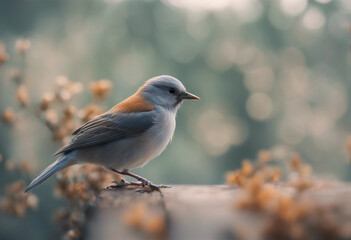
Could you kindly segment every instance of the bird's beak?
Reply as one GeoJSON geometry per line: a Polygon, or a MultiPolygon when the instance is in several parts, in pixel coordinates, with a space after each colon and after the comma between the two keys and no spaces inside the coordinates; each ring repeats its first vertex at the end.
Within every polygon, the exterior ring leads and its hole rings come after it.
{"type": "Polygon", "coordinates": [[[200,98],[195,95],[188,92],[184,92],[178,95],[178,97],[179,99],[184,100],[200,100],[200,98]]]}

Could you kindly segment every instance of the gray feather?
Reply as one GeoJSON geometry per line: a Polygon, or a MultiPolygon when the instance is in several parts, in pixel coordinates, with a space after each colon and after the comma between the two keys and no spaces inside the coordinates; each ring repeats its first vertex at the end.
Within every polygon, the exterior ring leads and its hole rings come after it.
{"type": "Polygon", "coordinates": [[[55,154],[56,155],[64,153],[65,154],[74,150],[78,149],[92,146],[102,144],[113,141],[117,141],[129,137],[138,136],[147,130],[154,125],[155,121],[153,114],[153,110],[148,112],[132,113],[120,113],[116,114],[108,112],[93,119],[85,124],[74,132],[73,136],[68,144],[62,148],[58,150],[55,154]]]}
{"type": "Polygon", "coordinates": [[[57,160],[46,168],[45,167],[44,171],[39,174],[29,185],[26,189],[25,192],[28,192],[39,185],[51,176],[57,172],[73,164],[74,164],[69,158],[65,156],[57,160]]]}

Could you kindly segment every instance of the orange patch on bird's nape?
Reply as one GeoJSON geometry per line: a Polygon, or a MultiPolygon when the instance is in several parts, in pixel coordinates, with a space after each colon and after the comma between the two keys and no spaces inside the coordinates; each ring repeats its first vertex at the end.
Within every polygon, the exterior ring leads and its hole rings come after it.
{"type": "Polygon", "coordinates": [[[133,112],[144,112],[151,111],[155,108],[154,107],[151,103],[142,96],[140,94],[141,90],[142,91],[142,87],[139,91],[134,94],[118,104],[114,106],[111,110],[111,111],[115,113],[120,112],[128,113],[133,112]]]}

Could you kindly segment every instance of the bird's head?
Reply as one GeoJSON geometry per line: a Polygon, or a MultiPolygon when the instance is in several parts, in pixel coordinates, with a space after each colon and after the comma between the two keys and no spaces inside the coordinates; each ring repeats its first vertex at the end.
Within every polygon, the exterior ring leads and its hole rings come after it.
{"type": "Polygon", "coordinates": [[[192,94],[187,92],[183,84],[177,79],[171,76],[166,75],[162,75],[149,79],[140,90],[140,94],[147,100],[151,103],[156,106],[161,106],[173,111],[177,110],[177,109],[184,100],[199,100],[200,98],[192,94]]]}

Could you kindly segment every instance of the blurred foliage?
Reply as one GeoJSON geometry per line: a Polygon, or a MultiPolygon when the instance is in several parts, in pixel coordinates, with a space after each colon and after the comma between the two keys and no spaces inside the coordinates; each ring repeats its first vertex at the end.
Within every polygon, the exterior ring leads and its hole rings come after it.
{"type": "MultiPolygon", "coordinates": [[[[351,114],[349,103],[351,69],[350,38],[350,26],[351,2],[347,0],[273,0],[269,1],[249,0],[222,0],[212,1],[190,0],[136,1],[110,0],[42,1],[0,0],[0,96],[0,111],[5,113],[1,118],[10,122],[19,117],[21,123],[10,129],[8,125],[0,124],[0,151],[5,161],[12,159],[16,162],[29,161],[36,173],[55,159],[51,156],[61,144],[52,144],[50,134],[34,115],[16,115],[20,107],[11,106],[15,99],[25,106],[28,102],[41,103],[43,94],[49,92],[57,77],[63,75],[72,81],[82,83],[85,89],[91,88],[104,94],[105,84],[99,89],[89,84],[98,79],[111,79],[113,87],[105,104],[108,108],[130,95],[147,79],[156,75],[169,74],[181,80],[189,91],[201,97],[201,101],[184,104],[177,117],[177,128],[173,141],[163,154],[143,168],[135,171],[156,183],[210,184],[223,182],[223,175],[229,169],[238,168],[244,158],[254,158],[259,150],[268,148],[272,159],[279,161],[289,158],[292,152],[297,151],[312,167],[317,175],[332,178],[351,179],[350,168],[347,164],[346,140],[351,128],[349,121],[351,114]],[[11,81],[23,73],[27,88],[14,86],[11,81]],[[23,60],[23,53],[30,47],[29,51],[23,60]]],[[[53,179],[36,191],[41,201],[38,213],[30,213],[19,222],[0,216],[1,238],[15,239],[29,232],[36,239],[50,239],[57,229],[48,220],[60,203],[52,197],[53,179]]],[[[77,109],[81,109],[94,100],[89,94],[81,94],[72,100],[77,109]]],[[[1,182],[16,180],[13,174],[6,173],[0,176],[1,182]]],[[[45,99],[50,102],[50,95],[46,95],[45,99]]],[[[0,189],[3,193],[5,187],[1,184],[0,189]]],[[[5,168],[3,163],[0,170],[5,168]]]]}
{"type": "MultiPolygon", "coordinates": [[[[258,224],[259,239],[284,239],[288,240],[299,239],[350,239],[351,235],[350,218],[345,215],[345,211],[347,204],[343,201],[325,204],[326,197],[317,197],[325,203],[318,202],[306,192],[317,192],[322,189],[327,189],[331,190],[343,185],[336,181],[328,181],[317,179],[312,175],[310,166],[304,162],[298,154],[293,154],[289,162],[285,179],[277,183],[284,168],[282,167],[272,167],[266,164],[272,160],[265,150],[259,154],[256,162],[243,161],[241,168],[235,171],[227,173],[227,183],[239,188],[239,195],[234,200],[235,208],[255,216],[255,220],[261,219],[262,224],[258,224]]],[[[240,232],[240,239],[250,239],[255,238],[251,234],[252,230],[247,229],[243,231],[236,226],[232,231],[235,237],[240,232]]]]}

